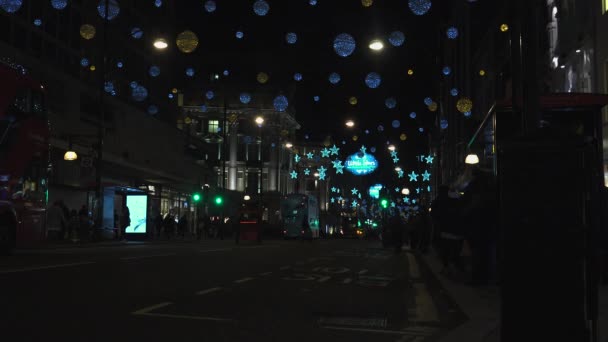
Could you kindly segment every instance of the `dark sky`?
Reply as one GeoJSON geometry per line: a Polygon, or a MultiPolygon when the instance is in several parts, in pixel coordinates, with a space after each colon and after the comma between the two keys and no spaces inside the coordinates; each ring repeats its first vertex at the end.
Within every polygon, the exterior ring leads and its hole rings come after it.
{"type": "MultiPolygon", "coordinates": [[[[268,0],[270,11],[264,18],[253,13],[253,0],[216,0],[217,10],[212,13],[206,12],[202,0],[181,0],[176,2],[178,21],[176,31],[192,30],[199,36],[200,44],[194,53],[182,56],[184,65],[196,66],[199,77],[227,69],[232,73],[225,81],[235,87],[250,90],[260,86],[272,92],[289,94],[295,88],[295,97],[290,104],[297,110],[297,119],[302,125],[301,135],[310,134],[312,138],[319,139],[330,134],[337,140],[357,134],[361,137],[359,143],[377,144],[387,138],[396,143],[401,132],[408,134],[408,144],[425,144],[427,135],[418,133],[418,127],[432,124],[434,117],[422,102],[425,96],[434,96],[433,80],[439,77],[441,70],[436,67],[436,49],[439,34],[443,34],[441,20],[443,10],[439,1],[433,2],[433,7],[426,15],[416,16],[409,10],[407,1],[375,0],[371,7],[363,7],[360,0],[318,0],[317,6],[311,6],[308,0],[268,0]],[[348,33],[356,39],[357,47],[353,55],[345,58],[337,55],[333,49],[333,40],[340,33],[348,33]],[[382,77],[382,85],[377,89],[368,89],[363,80],[368,72],[378,72],[382,77]],[[398,30],[405,34],[405,45],[393,48],[387,41],[389,33],[398,30]],[[380,52],[373,52],[367,47],[373,38],[382,38],[386,48],[380,52]],[[346,117],[358,121],[358,130],[348,132],[343,128],[346,117]],[[265,85],[256,84],[256,74],[262,70],[270,75],[270,81],[265,85]],[[295,45],[288,45],[284,36],[289,32],[297,32],[298,40],[295,45]],[[329,84],[328,77],[333,71],[341,74],[341,82],[336,85],[329,84]],[[395,97],[398,102],[396,109],[389,110],[384,106],[387,97],[395,97]],[[302,82],[295,82],[292,77],[297,71],[303,75],[302,82]],[[347,100],[352,96],[358,97],[358,104],[352,107],[347,100]],[[401,121],[400,129],[392,129],[391,122],[396,119],[401,121]],[[236,40],[235,33],[239,30],[244,32],[244,39],[236,40]],[[418,119],[412,121],[408,114],[413,111],[418,112],[418,119]],[[414,69],[414,76],[407,76],[408,67],[414,69]],[[381,134],[376,130],[382,124],[386,129],[381,134]],[[315,95],[321,96],[319,102],[312,101],[315,95]],[[364,132],[365,128],[371,132],[367,136],[364,132]]],[[[207,80],[188,80],[186,86],[211,88],[207,80]]]]}

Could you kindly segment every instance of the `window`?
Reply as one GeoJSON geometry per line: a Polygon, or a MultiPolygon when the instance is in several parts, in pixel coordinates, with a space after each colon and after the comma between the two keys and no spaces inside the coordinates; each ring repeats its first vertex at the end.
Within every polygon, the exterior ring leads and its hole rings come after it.
{"type": "Polygon", "coordinates": [[[605,14],[608,10],[608,0],[602,0],[602,13],[605,14]]]}
{"type": "Polygon", "coordinates": [[[219,131],[219,121],[217,120],[209,120],[208,123],[208,133],[218,133],[219,131]]]}

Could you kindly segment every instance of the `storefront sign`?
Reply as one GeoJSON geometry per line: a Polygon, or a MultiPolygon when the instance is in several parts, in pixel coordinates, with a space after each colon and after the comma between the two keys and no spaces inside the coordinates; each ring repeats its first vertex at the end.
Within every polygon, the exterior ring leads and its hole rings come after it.
{"type": "Polygon", "coordinates": [[[359,152],[348,157],[345,163],[345,168],[350,172],[355,175],[366,175],[371,173],[375,171],[378,166],[378,162],[373,155],[359,152]]]}

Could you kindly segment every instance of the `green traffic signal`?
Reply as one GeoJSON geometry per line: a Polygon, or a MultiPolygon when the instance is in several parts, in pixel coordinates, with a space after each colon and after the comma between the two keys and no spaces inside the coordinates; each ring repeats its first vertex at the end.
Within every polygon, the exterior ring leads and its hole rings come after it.
{"type": "Polygon", "coordinates": [[[386,209],[387,207],[388,209],[388,200],[386,199],[382,199],[380,205],[381,203],[382,208],[386,209]]]}
{"type": "Polygon", "coordinates": [[[194,193],[192,197],[194,202],[199,202],[201,199],[201,195],[198,193],[194,193]]]}
{"type": "Polygon", "coordinates": [[[216,196],[214,202],[215,200],[215,204],[218,205],[218,206],[223,204],[223,198],[220,196],[216,196]]]}

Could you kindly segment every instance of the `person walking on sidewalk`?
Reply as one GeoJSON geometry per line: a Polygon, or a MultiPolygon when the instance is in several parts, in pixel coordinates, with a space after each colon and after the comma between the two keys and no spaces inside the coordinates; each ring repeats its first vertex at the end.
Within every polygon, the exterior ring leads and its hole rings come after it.
{"type": "Polygon", "coordinates": [[[54,241],[61,240],[61,235],[65,226],[66,226],[67,222],[66,218],[61,207],[61,201],[55,201],[51,207],[47,211],[47,238],[54,241]]]}
{"type": "Polygon", "coordinates": [[[163,218],[161,213],[159,212],[154,219],[155,238],[158,239],[160,239],[162,233],[163,223],[163,218]]]}
{"type": "Polygon", "coordinates": [[[186,215],[186,213],[185,212],[179,220],[178,225],[177,223],[178,236],[181,236],[182,239],[185,239],[185,234],[187,229],[188,223],[186,215]]]}
{"type": "Polygon", "coordinates": [[[439,236],[438,247],[443,266],[441,274],[450,274],[450,264],[462,269],[460,259],[460,253],[462,248],[463,238],[460,227],[460,222],[458,212],[458,200],[448,197],[449,189],[446,185],[440,185],[437,198],[431,203],[431,214],[434,230],[438,232],[439,236]]]}
{"type": "Polygon", "coordinates": [[[128,206],[125,206],[125,208],[122,215],[121,224],[121,239],[126,242],[126,228],[130,226],[131,222],[130,217],[130,212],[128,206]]]}
{"type": "Polygon", "coordinates": [[[397,210],[393,210],[389,219],[388,224],[390,228],[391,234],[392,239],[396,254],[401,253],[403,244],[404,232],[403,222],[397,210]]]}
{"type": "Polygon", "coordinates": [[[170,213],[167,213],[163,221],[163,225],[165,233],[167,240],[171,240],[172,239],[175,228],[175,221],[172,212],[168,212],[170,213]]]}

